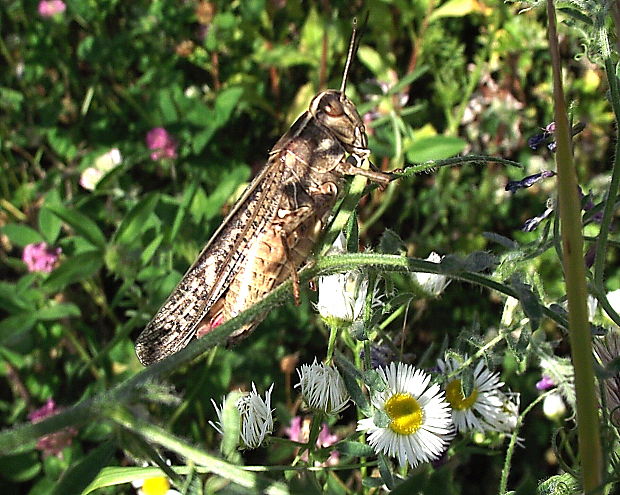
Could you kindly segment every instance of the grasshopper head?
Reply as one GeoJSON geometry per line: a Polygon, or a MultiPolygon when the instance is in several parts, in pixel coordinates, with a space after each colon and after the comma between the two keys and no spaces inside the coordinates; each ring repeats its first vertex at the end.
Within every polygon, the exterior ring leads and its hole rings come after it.
{"type": "Polygon", "coordinates": [[[357,152],[367,149],[367,138],[363,121],[358,112],[355,106],[351,101],[343,92],[335,90],[328,90],[320,93],[312,99],[309,109],[310,114],[331,133],[345,148],[350,153],[357,152]]]}

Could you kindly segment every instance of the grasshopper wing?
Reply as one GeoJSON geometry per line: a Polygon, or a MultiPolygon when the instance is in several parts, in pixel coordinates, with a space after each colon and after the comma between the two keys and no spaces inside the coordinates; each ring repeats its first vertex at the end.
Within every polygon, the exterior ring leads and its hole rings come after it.
{"type": "Polygon", "coordinates": [[[146,366],[154,363],[176,352],[186,346],[195,335],[200,324],[204,317],[226,289],[245,260],[245,247],[256,234],[261,231],[274,215],[278,205],[278,193],[284,167],[277,155],[272,155],[269,161],[251,183],[204,248],[197,259],[185,274],[177,286],[136,340],[136,353],[141,363],[146,366]]]}

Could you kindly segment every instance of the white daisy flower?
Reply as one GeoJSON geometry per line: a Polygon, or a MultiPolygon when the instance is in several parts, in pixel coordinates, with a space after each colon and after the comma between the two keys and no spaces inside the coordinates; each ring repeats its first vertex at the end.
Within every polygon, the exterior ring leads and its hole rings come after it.
{"type": "Polygon", "coordinates": [[[500,380],[498,373],[493,373],[485,366],[483,361],[479,361],[476,365],[473,372],[473,389],[468,397],[464,397],[462,390],[461,371],[458,371],[462,364],[456,359],[451,357],[446,360],[438,360],[437,364],[441,373],[450,376],[449,381],[445,384],[446,398],[452,409],[452,418],[458,432],[463,432],[473,430],[480,432],[491,431],[506,432],[511,430],[516,423],[516,416],[518,416],[518,408],[500,389],[505,385],[500,380]]]}
{"type": "MultiPolygon", "coordinates": [[[[259,447],[269,433],[270,435],[273,430],[273,418],[271,406],[271,395],[273,388],[273,384],[266,393],[264,401],[258,393],[254,383],[252,383],[252,391],[244,393],[236,402],[236,407],[239,412],[240,420],[240,430],[241,448],[255,449],[259,447]]],[[[212,400],[215,409],[219,420],[217,424],[209,422],[220,434],[223,434],[222,417],[226,399],[224,399],[221,408],[212,400]]]]}
{"type": "MultiPolygon", "coordinates": [[[[321,316],[329,326],[350,323],[361,318],[368,289],[368,278],[361,270],[353,270],[352,271],[319,277],[318,286],[318,299],[317,308],[321,316]]],[[[327,253],[332,255],[346,253],[346,242],[344,234],[340,233],[333,245],[327,253]]]]}
{"type": "Polygon", "coordinates": [[[172,489],[169,480],[164,476],[159,476],[143,479],[138,479],[131,482],[132,486],[137,489],[137,495],[182,495],[179,491],[172,489]]]}
{"type": "Polygon", "coordinates": [[[374,424],[376,416],[358,421],[357,430],[367,432],[368,436],[367,440],[377,453],[382,453],[392,457],[397,457],[401,465],[408,463],[414,467],[423,462],[429,462],[437,459],[442,455],[453,436],[453,426],[450,413],[450,408],[437,384],[430,385],[430,375],[410,365],[402,363],[391,363],[389,367],[381,367],[377,371],[387,385],[383,392],[375,392],[372,397],[373,406],[381,413],[387,415],[388,422],[386,426],[374,424]]]}
{"type": "Polygon", "coordinates": [[[310,408],[322,411],[328,414],[337,414],[343,410],[347,405],[350,397],[345,385],[342,377],[336,367],[317,362],[316,357],[312,365],[303,364],[297,371],[300,381],[295,387],[301,387],[301,393],[305,401],[310,408]]]}
{"type": "MultiPolygon", "coordinates": [[[[450,281],[446,276],[437,274],[420,272],[413,272],[413,279],[426,297],[438,297],[445,289],[450,282],[450,281]]],[[[435,252],[431,252],[429,256],[424,260],[433,263],[440,263],[442,258],[440,255],[435,252]]]]}

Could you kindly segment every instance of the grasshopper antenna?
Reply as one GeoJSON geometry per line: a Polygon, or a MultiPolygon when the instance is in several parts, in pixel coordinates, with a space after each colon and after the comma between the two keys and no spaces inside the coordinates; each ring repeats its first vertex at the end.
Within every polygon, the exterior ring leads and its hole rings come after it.
{"type": "Polygon", "coordinates": [[[357,22],[357,18],[354,18],[352,24],[353,24],[351,37],[346,61],[341,84],[340,91],[344,96],[350,67],[353,57],[356,54],[362,34],[366,27],[369,15],[367,11],[364,21],[358,35],[357,22]]]}
{"type": "Polygon", "coordinates": [[[350,66],[356,46],[357,19],[354,17],[352,31],[347,57],[344,70],[340,90],[343,96],[344,95],[346,88],[347,79],[350,66]]]}

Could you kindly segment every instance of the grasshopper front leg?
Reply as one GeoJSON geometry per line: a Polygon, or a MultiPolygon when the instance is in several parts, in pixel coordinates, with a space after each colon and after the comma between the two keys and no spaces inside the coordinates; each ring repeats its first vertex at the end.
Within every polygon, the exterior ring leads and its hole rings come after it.
{"type": "Polygon", "coordinates": [[[393,180],[398,177],[388,173],[366,169],[352,163],[353,160],[359,163],[361,163],[365,157],[354,157],[356,158],[340,161],[333,171],[346,175],[359,175],[365,177],[378,184],[383,188],[384,188],[393,180]]]}

